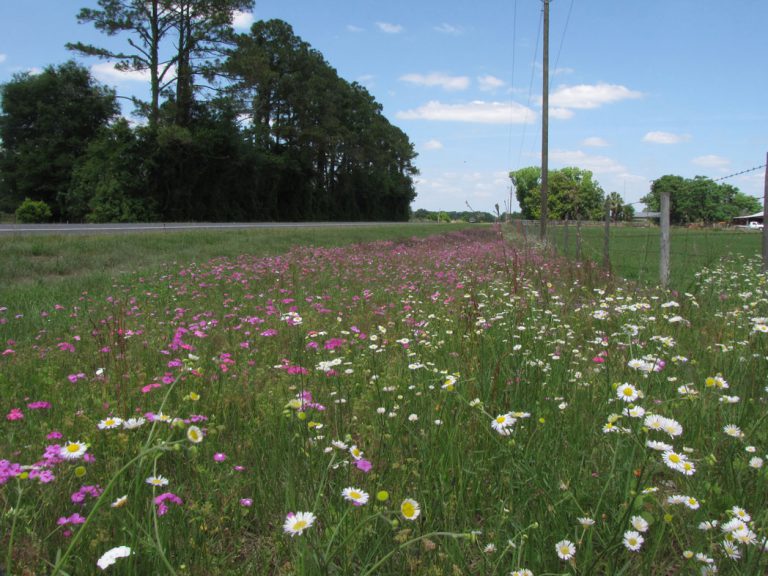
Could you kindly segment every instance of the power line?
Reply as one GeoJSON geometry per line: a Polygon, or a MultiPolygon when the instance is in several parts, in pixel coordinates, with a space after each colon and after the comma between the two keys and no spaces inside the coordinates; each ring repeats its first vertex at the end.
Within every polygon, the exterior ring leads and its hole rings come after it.
{"type": "Polygon", "coordinates": [[[719,178],[713,180],[713,182],[716,182],[731,178],[740,175],[752,172],[766,167],[766,163],[762,165],[758,166],[739,172],[735,173],[719,178]]]}

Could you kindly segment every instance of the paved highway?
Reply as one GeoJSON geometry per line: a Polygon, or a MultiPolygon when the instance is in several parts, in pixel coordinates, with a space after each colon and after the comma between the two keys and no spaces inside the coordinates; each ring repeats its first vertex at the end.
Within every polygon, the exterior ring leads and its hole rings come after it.
{"type": "Polygon", "coordinates": [[[260,228],[260,229],[277,228],[339,227],[374,226],[397,224],[393,222],[284,222],[280,223],[144,223],[122,224],[0,224],[0,237],[15,234],[78,234],[133,233],[175,231],[210,229],[214,230],[260,228]]]}

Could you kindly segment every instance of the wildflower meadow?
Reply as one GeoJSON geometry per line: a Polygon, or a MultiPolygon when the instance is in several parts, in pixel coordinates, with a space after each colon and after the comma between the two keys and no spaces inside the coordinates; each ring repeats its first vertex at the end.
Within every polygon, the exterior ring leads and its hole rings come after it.
{"type": "Polygon", "coordinates": [[[0,380],[3,442],[0,453],[0,565],[6,574],[43,575],[404,575],[757,575],[768,571],[768,429],[767,425],[768,285],[755,259],[726,259],[696,273],[688,293],[664,291],[610,277],[591,264],[573,262],[521,241],[508,229],[479,227],[425,238],[365,242],[338,247],[296,246],[279,254],[215,258],[167,264],[162,270],[119,275],[114,281],[47,304],[0,301],[0,380]]]}

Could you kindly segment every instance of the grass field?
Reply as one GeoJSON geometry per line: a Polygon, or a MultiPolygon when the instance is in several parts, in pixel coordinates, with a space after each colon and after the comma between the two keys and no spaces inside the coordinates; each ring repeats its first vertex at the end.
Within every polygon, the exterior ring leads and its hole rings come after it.
{"type": "Polygon", "coordinates": [[[433,236],[393,230],[394,238],[360,238],[355,230],[291,240],[270,250],[264,237],[230,240],[197,235],[156,239],[23,239],[3,257],[25,264],[27,252],[54,261],[61,250],[81,260],[65,263],[50,287],[33,273],[16,276],[0,293],[0,434],[0,565],[9,574],[227,575],[574,575],[763,574],[767,570],[768,346],[768,293],[756,260],[722,258],[690,278],[687,294],[677,295],[607,277],[599,268],[546,253],[488,226],[433,236]]]}
{"type": "MultiPolygon", "coordinates": [[[[707,229],[692,229],[674,226],[671,231],[670,252],[670,286],[685,292],[694,280],[695,273],[702,268],[712,265],[731,254],[752,257],[761,253],[762,235],[754,231],[707,229]]],[[[610,230],[609,249],[613,273],[624,278],[645,283],[659,283],[660,242],[660,228],[654,227],[611,226],[610,230]]],[[[581,227],[581,257],[603,264],[604,227],[590,225],[581,227]]],[[[561,254],[575,259],[579,253],[576,226],[572,223],[567,229],[561,225],[548,227],[548,233],[550,240],[561,254]]],[[[527,234],[537,237],[538,227],[529,227],[527,234]]]]}

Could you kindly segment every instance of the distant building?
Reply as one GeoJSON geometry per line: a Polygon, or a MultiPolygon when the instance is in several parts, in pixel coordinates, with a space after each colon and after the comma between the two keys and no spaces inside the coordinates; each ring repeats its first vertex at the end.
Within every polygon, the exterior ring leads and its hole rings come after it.
{"type": "Polygon", "coordinates": [[[749,226],[751,222],[764,223],[764,213],[765,212],[761,211],[756,213],[748,215],[735,217],[731,220],[734,225],[749,226]]]}
{"type": "Polygon", "coordinates": [[[636,212],[633,218],[635,220],[645,220],[660,219],[661,212],[641,211],[643,212],[636,212]]]}

